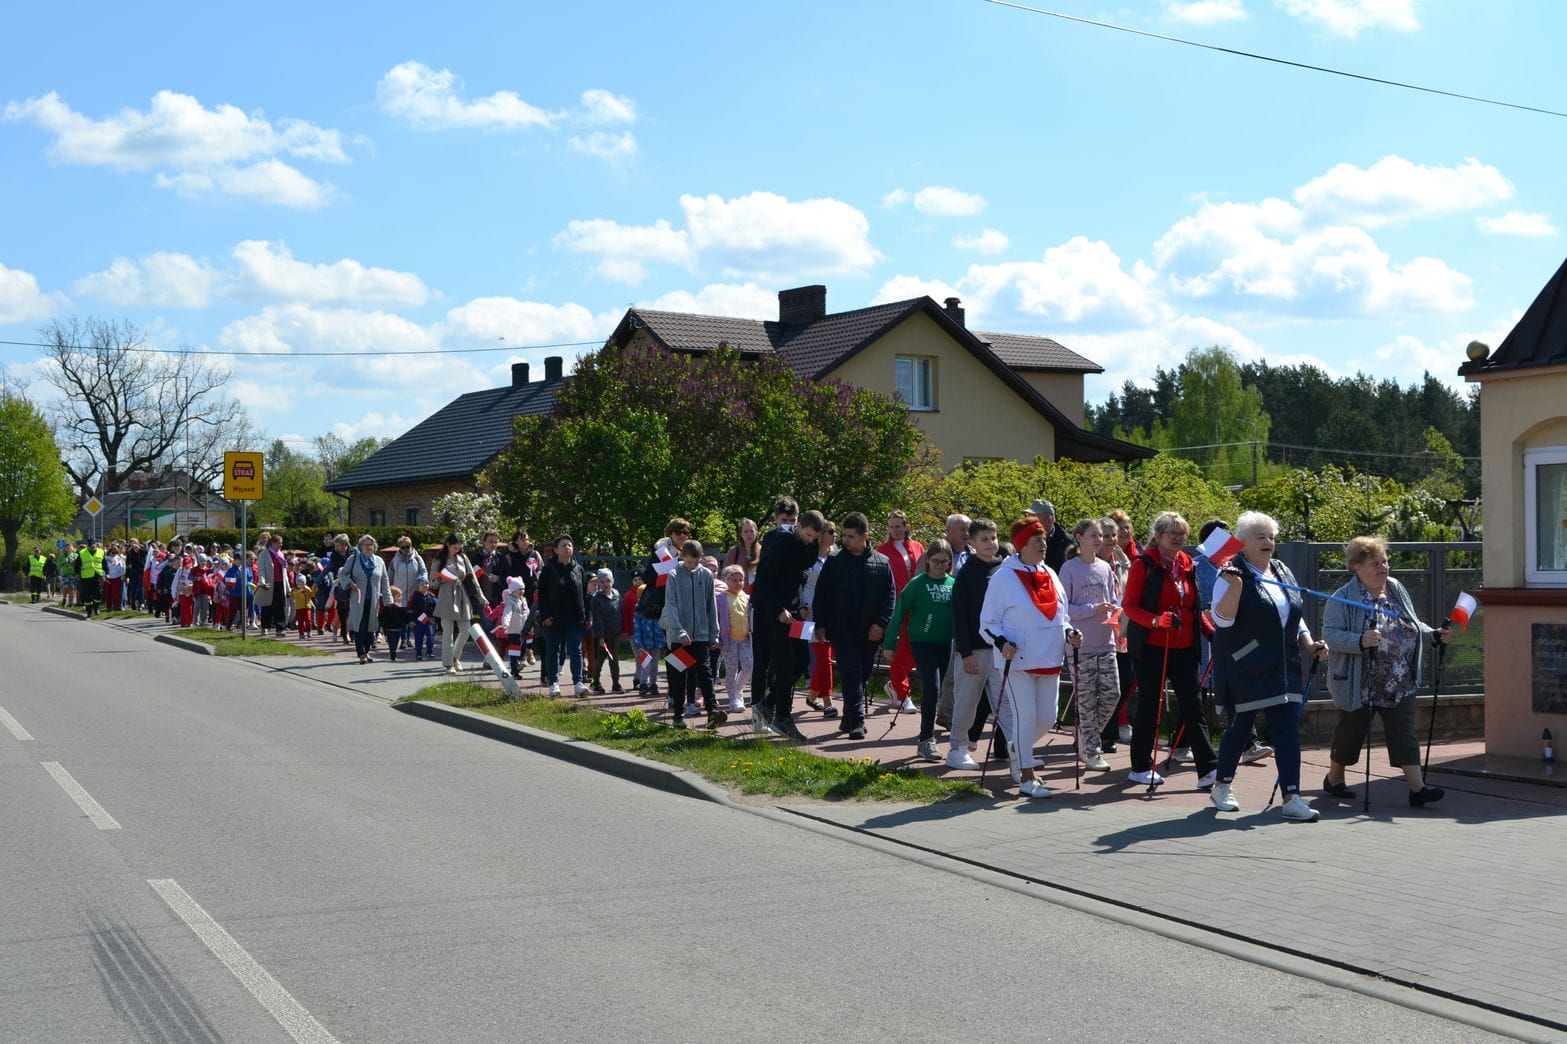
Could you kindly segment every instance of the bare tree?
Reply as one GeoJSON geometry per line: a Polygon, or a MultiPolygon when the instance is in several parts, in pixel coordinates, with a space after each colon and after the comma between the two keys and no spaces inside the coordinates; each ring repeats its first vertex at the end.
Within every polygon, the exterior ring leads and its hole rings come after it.
{"type": "Polygon", "coordinates": [[[39,331],[46,345],[43,377],[63,395],[49,410],[67,470],[83,494],[120,491],[131,471],[158,469],[173,462],[186,462],[186,470],[193,470],[186,447],[203,449],[204,460],[237,429],[245,415],[242,405],[220,392],[231,373],[202,356],[151,352],[143,330],[126,321],[74,317],[67,321],[56,320],[39,331]]]}

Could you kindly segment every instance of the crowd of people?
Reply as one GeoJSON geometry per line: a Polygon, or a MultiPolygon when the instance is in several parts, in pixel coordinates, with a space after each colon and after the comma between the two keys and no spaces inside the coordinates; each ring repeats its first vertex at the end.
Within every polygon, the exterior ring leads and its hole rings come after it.
{"type": "MultiPolygon", "coordinates": [[[[1160,513],[1140,546],[1126,512],[1080,520],[1069,533],[1042,499],[1005,526],[955,513],[928,546],[913,537],[906,515],[893,511],[876,546],[865,514],[850,511],[835,523],[786,496],[775,501],[769,529],[742,518],[721,561],[694,538],[689,521],[673,518],[623,595],[609,569],[585,569],[568,534],[536,546],[521,526],[506,544],[491,530],[472,549],[451,533],[428,561],[406,536],[384,551],[369,534],[353,545],[342,532],[313,552],[283,550],[281,536],[263,531],[252,548],[133,541],[65,548],[57,559],[34,549],[27,566],[35,602],[57,577],[65,603],[91,614],[100,608],[142,608],[177,626],[237,627],[247,611],[258,631],[336,636],[367,663],[383,644],[393,661],[402,647],[456,675],[475,622],[503,651],[513,678],[537,664],[540,686],[558,697],[566,671],[574,694],[622,692],[622,643],[631,644],[630,683],[642,697],[665,700],[673,728],[702,717],[710,730],[747,711],[755,733],[803,742],[794,707],[797,684],[806,681],[805,705],[853,740],[866,737],[870,684],[885,656],[888,709],[913,714],[912,681],[920,681],[918,757],[954,769],[974,769],[985,724],[993,718],[1004,741],[986,755],[1005,762],[1020,796],[1045,798],[1039,742],[1070,715],[1080,771],[1111,772],[1106,756],[1129,744],[1129,783],[1156,789],[1172,766],[1193,765],[1197,786],[1219,811],[1239,811],[1233,784],[1239,765],[1273,758],[1284,818],[1309,822],[1319,817],[1300,789],[1300,719],[1319,661],[1328,663],[1328,688],[1339,713],[1323,795],[1353,800],[1344,770],[1359,759],[1375,712],[1383,715],[1390,762],[1404,771],[1414,807],[1443,797],[1422,775],[1412,714],[1426,647],[1450,636],[1419,621],[1407,591],[1389,574],[1386,543],[1375,537],[1358,537],[1345,548],[1354,577],[1330,601],[1319,639],[1307,626],[1303,590],[1274,554],[1279,526],[1266,514],[1245,511],[1233,526],[1237,553],[1211,562],[1177,512],[1160,513]],[[1204,692],[1227,720],[1215,751],[1204,692]],[[1158,756],[1168,706],[1172,740],[1163,767],[1158,756]],[[1063,674],[1071,681],[1069,706],[1060,701],[1063,674]]],[[[1197,535],[1202,544],[1226,523],[1214,518],[1197,535]]]]}

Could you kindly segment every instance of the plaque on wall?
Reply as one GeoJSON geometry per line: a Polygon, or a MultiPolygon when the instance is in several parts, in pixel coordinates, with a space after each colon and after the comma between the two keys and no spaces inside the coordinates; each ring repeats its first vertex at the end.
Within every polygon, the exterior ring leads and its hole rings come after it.
{"type": "Polygon", "coordinates": [[[1532,692],[1532,707],[1535,713],[1567,714],[1567,624],[1551,623],[1534,623],[1531,628],[1532,692]]]}

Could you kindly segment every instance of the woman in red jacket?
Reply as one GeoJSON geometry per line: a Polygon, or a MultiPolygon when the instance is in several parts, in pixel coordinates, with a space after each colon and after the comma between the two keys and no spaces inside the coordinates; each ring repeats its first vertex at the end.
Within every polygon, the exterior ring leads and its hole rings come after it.
{"type": "Polygon", "coordinates": [[[1152,761],[1159,701],[1163,700],[1163,680],[1168,680],[1176,696],[1178,711],[1176,730],[1182,732],[1195,758],[1199,789],[1208,790],[1214,785],[1217,760],[1202,716],[1198,695],[1198,629],[1202,624],[1194,565],[1183,549],[1191,528],[1177,512],[1165,511],[1157,517],[1149,541],[1131,565],[1124,592],[1123,609],[1129,623],[1128,643],[1135,661],[1140,693],[1133,729],[1130,780],[1149,786],[1163,782],[1152,761]]]}

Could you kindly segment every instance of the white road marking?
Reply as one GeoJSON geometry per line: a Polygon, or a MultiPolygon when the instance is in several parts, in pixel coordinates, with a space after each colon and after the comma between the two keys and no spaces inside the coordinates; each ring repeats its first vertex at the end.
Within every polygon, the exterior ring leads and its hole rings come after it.
{"type": "Polygon", "coordinates": [[[223,928],[173,879],[149,879],[148,883],[209,949],[278,1022],[295,1041],[316,1044],[337,1044],[336,1039],[223,928]]]}
{"type": "Polygon", "coordinates": [[[90,819],[99,830],[119,830],[122,826],[57,762],[43,762],[43,766],[90,819]]]}
{"type": "Polygon", "coordinates": [[[0,708],[0,720],[18,741],[32,741],[33,737],[14,717],[3,708],[0,708]]]}

